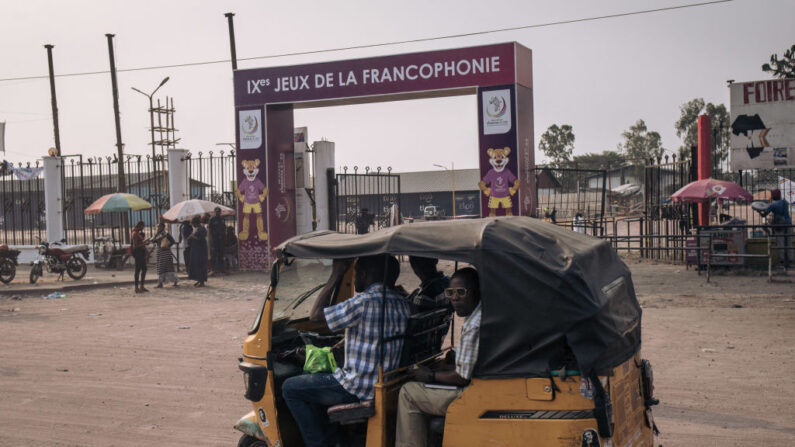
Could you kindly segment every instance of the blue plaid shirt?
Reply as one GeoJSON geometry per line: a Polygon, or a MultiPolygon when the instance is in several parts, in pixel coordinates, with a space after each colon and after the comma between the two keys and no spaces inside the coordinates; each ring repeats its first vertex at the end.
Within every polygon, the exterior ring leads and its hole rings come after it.
{"type": "MultiPolygon", "coordinates": [[[[335,370],[333,375],[346,390],[363,400],[374,399],[374,386],[378,379],[380,322],[383,287],[381,283],[374,283],[363,292],[346,301],[323,309],[329,329],[333,331],[345,328],[345,366],[335,370]]],[[[410,314],[408,302],[394,291],[388,290],[386,294],[386,302],[384,332],[384,338],[405,334],[410,314]]],[[[384,372],[398,368],[403,345],[403,338],[384,343],[384,372]]]]}

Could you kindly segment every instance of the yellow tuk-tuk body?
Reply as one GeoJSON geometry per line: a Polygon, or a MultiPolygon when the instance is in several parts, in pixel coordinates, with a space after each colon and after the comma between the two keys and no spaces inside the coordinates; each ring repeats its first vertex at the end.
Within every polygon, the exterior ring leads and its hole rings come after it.
{"type": "MultiPolygon", "coordinates": [[[[601,386],[594,385],[595,375],[585,377],[570,367],[522,376],[516,373],[483,375],[476,374],[469,385],[448,408],[443,423],[442,446],[570,446],[653,447],[655,429],[650,406],[654,404],[650,369],[641,358],[639,345],[640,310],[625,266],[621,263],[597,287],[577,289],[581,295],[596,294],[602,307],[594,310],[616,316],[613,321],[614,337],[626,337],[625,343],[603,355],[612,355],[608,369],[591,360],[601,386]],[[597,403],[598,395],[608,402],[605,418],[605,405],[597,403]],[[629,300],[631,305],[622,307],[620,300],[629,300]],[[605,429],[606,419],[610,429],[605,429]]],[[[303,445],[298,428],[280,394],[280,385],[286,378],[278,370],[273,340],[281,335],[274,332],[274,304],[278,279],[277,273],[250,335],[244,340],[242,369],[246,375],[246,397],[252,401],[253,411],[242,418],[236,426],[251,442],[245,444],[241,438],[241,446],[293,447],[303,445]],[[258,368],[262,378],[260,382],[249,377],[258,368]],[[259,392],[250,392],[250,388],[259,388],[259,392]]],[[[394,447],[399,389],[410,379],[405,368],[382,373],[376,386],[372,413],[363,429],[367,447],[394,447]]],[[[450,260],[470,262],[461,252],[480,249],[477,245],[467,247],[464,230],[481,235],[485,232],[467,223],[452,222],[460,231],[449,229],[438,234],[452,238],[448,243],[419,233],[422,239],[401,252],[396,245],[382,252],[425,255],[417,247],[449,244],[450,260]]],[[[374,234],[366,235],[331,235],[342,241],[320,238],[317,251],[325,258],[345,258],[374,254],[370,245],[356,246],[357,242],[374,245],[374,234]],[[344,243],[344,249],[337,253],[332,250],[336,242],[344,243]]],[[[567,231],[559,239],[573,245],[567,238],[578,240],[588,237],[539,222],[528,224],[534,232],[537,225],[545,238],[550,239],[560,231],[567,231]]],[[[288,321],[286,328],[328,333],[328,329],[303,318],[288,321]]],[[[598,251],[598,256],[589,262],[618,262],[596,242],[583,239],[591,252],[598,251]]],[[[352,269],[337,291],[336,303],[353,295],[352,269]]],[[[411,232],[424,227],[439,230],[450,224],[442,221],[411,225],[411,232]]],[[[577,253],[560,255],[566,273],[576,264],[577,253]]],[[[528,225],[522,218],[482,219],[484,227],[503,221],[528,225]]],[[[422,363],[431,364],[441,361],[442,351],[422,363]]],[[[444,248],[430,253],[444,260],[444,248]]],[[[287,241],[285,254],[296,255],[287,241]]],[[[396,237],[394,226],[384,238],[396,237]]],[[[283,331],[285,327],[281,321],[275,332],[283,331]]],[[[299,240],[313,237],[302,235],[299,240]]],[[[484,345],[481,331],[481,351],[484,345]]],[[[503,360],[491,358],[492,363],[503,360]]]]}

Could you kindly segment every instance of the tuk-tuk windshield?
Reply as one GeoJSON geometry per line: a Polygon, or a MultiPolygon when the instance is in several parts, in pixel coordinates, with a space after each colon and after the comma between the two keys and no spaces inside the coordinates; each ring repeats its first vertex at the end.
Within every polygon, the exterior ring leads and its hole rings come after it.
{"type": "Polygon", "coordinates": [[[276,298],[282,302],[283,309],[273,320],[287,319],[291,320],[308,317],[313,303],[330,276],[333,262],[331,259],[304,259],[296,258],[288,265],[282,265],[279,272],[279,279],[275,293],[276,298]]]}

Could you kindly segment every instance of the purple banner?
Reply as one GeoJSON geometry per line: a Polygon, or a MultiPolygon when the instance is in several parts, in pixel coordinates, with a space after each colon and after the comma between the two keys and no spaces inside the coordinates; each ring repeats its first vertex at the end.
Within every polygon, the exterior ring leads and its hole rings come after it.
{"type": "Polygon", "coordinates": [[[478,186],[481,191],[481,213],[483,217],[492,216],[517,215],[519,209],[518,192],[520,183],[518,165],[516,118],[515,85],[505,85],[482,89],[478,89],[480,182],[478,186]]]}
{"type": "Polygon", "coordinates": [[[234,71],[235,93],[236,106],[288,103],[436,90],[511,84],[517,81],[514,57],[514,43],[493,45],[387,56],[312,64],[242,70],[234,71]]]}
{"type": "Polygon", "coordinates": [[[237,159],[237,184],[234,192],[238,200],[238,220],[239,260],[240,268],[246,270],[260,270],[268,266],[268,240],[266,215],[268,190],[268,181],[264,139],[265,127],[262,107],[250,108],[237,109],[236,113],[238,154],[237,159]]]}

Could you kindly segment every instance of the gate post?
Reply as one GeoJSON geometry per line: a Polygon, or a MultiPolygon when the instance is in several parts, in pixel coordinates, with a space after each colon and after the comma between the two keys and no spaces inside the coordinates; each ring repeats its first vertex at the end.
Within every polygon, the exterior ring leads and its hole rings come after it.
{"type": "MultiPolygon", "coordinates": [[[[711,177],[711,170],[712,166],[711,157],[711,124],[709,115],[698,115],[697,127],[698,131],[698,179],[701,180],[711,177]]],[[[704,226],[709,224],[710,203],[698,203],[699,211],[699,225],[704,226]]]]}
{"type": "Polygon", "coordinates": [[[334,177],[335,146],[334,142],[328,141],[318,141],[313,143],[314,153],[314,167],[315,181],[314,183],[317,230],[325,229],[337,231],[336,221],[333,226],[331,217],[333,214],[329,207],[330,199],[328,184],[330,178],[334,177]]]}
{"type": "MultiPolygon", "coordinates": [[[[189,191],[186,191],[186,186],[188,182],[186,178],[187,172],[185,159],[188,152],[186,149],[169,149],[167,152],[168,174],[168,180],[169,202],[171,207],[180,202],[189,199],[189,191]]],[[[178,230],[177,224],[172,224],[171,233],[176,235],[178,230]]]]}
{"type": "Polygon", "coordinates": [[[59,241],[64,238],[63,211],[62,176],[62,158],[58,157],[43,157],[45,192],[44,190],[46,235],[47,241],[59,241]]]}

